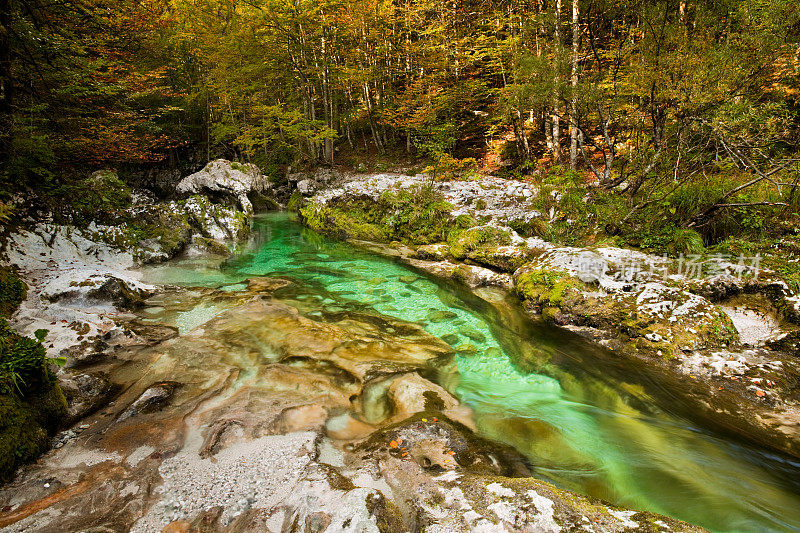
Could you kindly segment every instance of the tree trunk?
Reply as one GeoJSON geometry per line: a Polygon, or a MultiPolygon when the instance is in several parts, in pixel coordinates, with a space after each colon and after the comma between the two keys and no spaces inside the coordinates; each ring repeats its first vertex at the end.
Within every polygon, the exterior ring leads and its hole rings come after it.
{"type": "Polygon", "coordinates": [[[13,104],[14,90],[11,63],[11,56],[10,43],[8,37],[10,33],[11,14],[9,0],[0,0],[0,113],[10,115],[13,104]]]}
{"type": "Polygon", "coordinates": [[[555,27],[556,72],[554,79],[553,107],[552,112],[553,163],[560,163],[560,118],[558,114],[559,103],[557,86],[559,79],[558,58],[561,47],[561,33],[560,29],[561,19],[562,0],[556,0],[555,27]]]}
{"type": "Polygon", "coordinates": [[[573,0],[572,11],[572,57],[571,86],[572,92],[571,96],[570,119],[570,136],[571,140],[570,151],[570,168],[576,171],[578,158],[577,96],[579,49],[580,32],[579,21],[579,0],[573,0]]]}
{"type": "Polygon", "coordinates": [[[516,109],[516,118],[519,123],[519,128],[522,146],[526,160],[530,159],[531,152],[526,133],[525,128],[525,122],[521,113],[519,109],[516,109]]]}

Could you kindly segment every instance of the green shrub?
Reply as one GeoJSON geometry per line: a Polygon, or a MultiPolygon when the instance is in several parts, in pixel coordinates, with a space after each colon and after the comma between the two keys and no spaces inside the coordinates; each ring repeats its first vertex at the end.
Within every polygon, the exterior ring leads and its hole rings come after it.
{"type": "Polygon", "coordinates": [[[5,317],[9,317],[26,297],[27,291],[27,285],[10,269],[6,267],[0,267],[0,318],[5,317]]]}
{"type": "Polygon", "coordinates": [[[69,222],[81,226],[88,225],[92,220],[103,222],[113,218],[116,212],[131,205],[131,189],[112,171],[99,171],[94,173],[88,178],[82,180],[67,182],[52,189],[47,193],[47,199],[51,204],[54,213],[63,221],[69,222]]]}
{"type": "Polygon", "coordinates": [[[14,216],[17,210],[15,205],[11,202],[6,202],[0,201],[0,225],[4,226],[9,224],[14,218],[14,216]]]}
{"type": "Polygon", "coordinates": [[[55,378],[46,365],[48,361],[45,350],[41,343],[47,332],[46,330],[37,330],[35,339],[22,336],[13,331],[5,320],[0,320],[0,394],[17,394],[22,397],[49,389],[55,382],[55,378]]]}
{"type": "Polygon", "coordinates": [[[468,179],[476,175],[478,171],[478,164],[475,158],[471,158],[457,159],[452,157],[447,154],[443,154],[439,159],[438,164],[438,171],[443,179],[468,179]]]}
{"type": "Polygon", "coordinates": [[[402,189],[395,193],[383,193],[379,203],[383,205],[384,215],[380,221],[382,225],[388,226],[396,239],[416,244],[429,244],[446,240],[452,221],[451,211],[453,206],[446,202],[442,194],[429,186],[418,186],[408,189],[402,189]]]}
{"type": "Polygon", "coordinates": [[[672,226],[651,230],[654,232],[644,234],[641,239],[641,247],[657,253],[665,253],[674,256],[681,254],[700,254],[705,250],[702,236],[697,232],[691,229],[683,228],[672,226]]]}

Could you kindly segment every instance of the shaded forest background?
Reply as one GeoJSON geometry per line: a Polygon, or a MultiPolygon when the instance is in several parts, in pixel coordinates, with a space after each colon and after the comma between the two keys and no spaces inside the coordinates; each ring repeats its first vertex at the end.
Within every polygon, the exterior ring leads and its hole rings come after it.
{"type": "MultiPolygon", "coordinates": [[[[797,234],[800,168],[800,9],[795,0],[535,0],[531,1],[329,0],[0,0],[0,183],[0,219],[13,217],[15,193],[27,192],[67,202],[90,170],[109,166],[125,172],[150,167],[188,168],[219,156],[258,164],[277,184],[290,171],[328,163],[353,168],[380,168],[380,161],[402,162],[458,177],[487,172],[544,182],[568,191],[557,199],[572,228],[599,224],[608,236],[625,235],[637,245],[672,252],[693,251],[733,237],[778,238],[797,234]]],[[[567,243],[577,239],[564,233],[547,236],[567,243]]]]}

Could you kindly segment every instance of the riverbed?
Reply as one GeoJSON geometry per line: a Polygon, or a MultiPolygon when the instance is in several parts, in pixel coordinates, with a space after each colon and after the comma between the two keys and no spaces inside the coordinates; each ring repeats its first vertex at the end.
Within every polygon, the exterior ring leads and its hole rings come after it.
{"type": "MultiPolygon", "coordinates": [[[[145,280],[151,283],[214,288],[233,293],[247,289],[245,281],[262,275],[292,281],[274,296],[314,321],[340,323],[350,315],[369,316],[414,324],[451,347],[455,357],[427,364],[426,375],[471,408],[473,421],[481,435],[511,445],[527,458],[535,475],[556,485],[624,506],[661,513],[718,531],[800,531],[800,462],[717,433],[695,421],[681,399],[680,389],[689,384],[665,381],[641,364],[624,360],[568,332],[530,319],[512,298],[498,291],[484,290],[475,293],[417,272],[398,262],[342,242],[331,241],[304,228],[288,214],[276,213],[256,217],[250,242],[236,250],[230,259],[189,258],[146,269],[145,280]]],[[[145,311],[146,321],[177,326],[182,334],[190,334],[231,307],[204,301],[178,312],[156,303],[145,311]]],[[[386,406],[378,402],[353,415],[368,423],[378,423],[387,416],[386,406]]]]}

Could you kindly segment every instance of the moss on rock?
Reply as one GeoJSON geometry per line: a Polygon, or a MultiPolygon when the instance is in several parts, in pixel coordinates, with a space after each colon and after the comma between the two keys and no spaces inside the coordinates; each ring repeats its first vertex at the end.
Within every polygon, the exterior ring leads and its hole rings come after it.
{"type": "MultiPolygon", "coordinates": [[[[48,447],[49,436],[57,429],[67,413],[67,402],[54,376],[48,368],[44,349],[39,341],[21,336],[12,331],[4,321],[0,321],[0,482],[8,481],[19,465],[35,458],[48,447]]],[[[44,338],[37,332],[37,339],[44,338]]]]}
{"type": "Polygon", "coordinates": [[[511,245],[511,237],[508,231],[494,226],[476,226],[468,229],[455,235],[451,243],[451,252],[454,257],[458,259],[462,259],[468,257],[471,252],[499,246],[511,245]]]}
{"type": "Polygon", "coordinates": [[[505,229],[492,226],[477,226],[461,231],[455,231],[450,233],[450,253],[456,259],[469,261],[505,272],[513,272],[527,262],[530,258],[530,250],[512,245],[511,234],[505,229]]]}
{"type": "Polygon", "coordinates": [[[341,238],[349,238],[379,242],[389,242],[389,235],[386,229],[377,224],[366,221],[364,214],[356,209],[346,210],[314,204],[306,204],[299,212],[306,226],[321,233],[341,238]]]}
{"type": "Polygon", "coordinates": [[[564,271],[529,268],[515,276],[515,288],[519,296],[542,307],[560,308],[564,303],[565,297],[575,297],[579,295],[582,283],[564,271]]]}
{"type": "Polygon", "coordinates": [[[738,334],[730,318],[720,309],[704,299],[675,287],[652,283],[635,293],[599,291],[585,284],[565,271],[543,269],[532,263],[521,268],[514,276],[515,292],[548,322],[563,325],[569,324],[592,327],[610,334],[630,350],[662,357],[669,357],[680,351],[734,346],[738,341],[738,334]]]}
{"type": "Polygon", "coordinates": [[[367,196],[356,196],[340,197],[323,204],[312,202],[301,207],[299,212],[303,223],[308,227],[325,234],[341,238],[348,238],[381,242],[398,241],[409,244],[430,244],[445,241],[452,232],[464,229],[475,221],[471,219],[454,219],[450,213],[452,206],[445,202],[441,194],[427,187],[418,187],[411,190],[401,190],[394,192],[386,192],[377,199],[367,196]]]}

